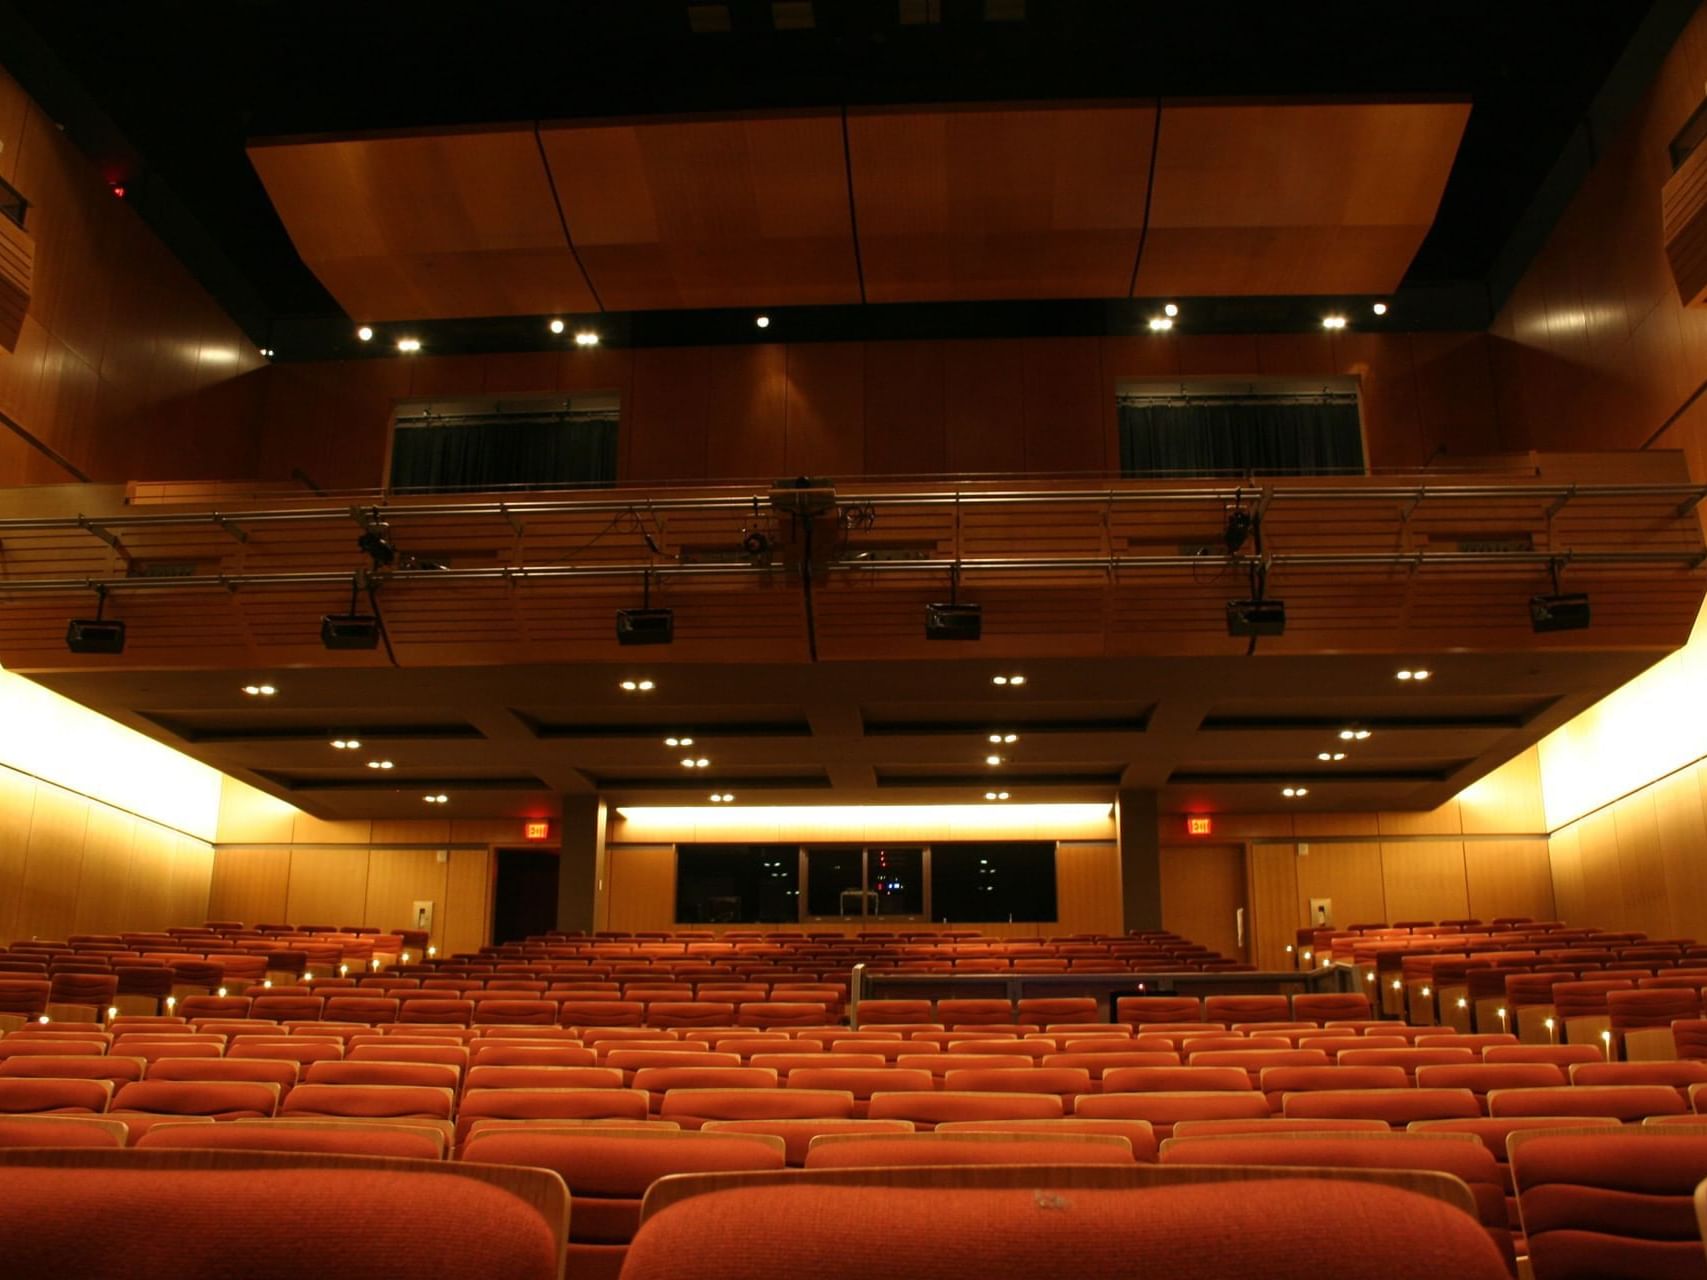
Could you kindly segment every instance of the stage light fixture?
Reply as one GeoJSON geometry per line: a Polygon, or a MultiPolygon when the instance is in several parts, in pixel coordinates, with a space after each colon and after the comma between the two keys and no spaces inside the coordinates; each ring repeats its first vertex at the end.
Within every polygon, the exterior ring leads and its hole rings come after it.
{"type": "Polygon", "coordinates": [[[548,327],[550,332],[555,335],[561,335],[565,330],[565,324],[563,320],[559,318],[554,318],[549,322],[548,327]]]}
{"type": "Polygon", "coordinates": [[[1586,593],[1556,593],[1536,595],[1529,599],[1532,630],[1537,634],[1588,629],[1592,620],[1589,597],[1586,593]]]}
{"type": "Polygon", "coordinates": [[[600,345],[600,335],[593,331],[578,331],[575,335],[574,340],[577,346],[588,348],[600,345]]]}
{"type": "Polygon", "coordinates": [[[366,342],[371,341],[374,335],[374,331],[370,326],[362,325],[357,329],[356,334],[359,341],[366,342]]]}
{"type": "Polygon", "coordinates": [[[1148,327],[1151,332],[1168,332],[1174,327],[1174,320],[1165,316],[1149,318],[1148,327]]]}
{"type": "Polygon", "coordinates": [[[1384,302],[1378,301],[1372,305],[1372,312],[1377,316],[1383,316],[1387,314],[1389,309],[1388,304],[1384,302]]]}
{"type": "Polygon", "coordinates": [[[771,322],[769,316],[761,314],[755,318],[755,323],[758,328],[763,329],[768,328],[771,322]]]}
{"type": "Polygon", "coordinates": [[[324,649],[334,651],[372,650],[378,647],[380,635],[379,621],[375,615],[351,613],[322,615],[321,638],[324,649]]]}
{"type": "Polygon", "coordinates": [[[69,652],[83,654],[122,654],[125,645],[126,627],[125,622],[104,619],[106,589],[97,587],[97,609],[95,619],[69,619],[66,634],[66,644],[69,652]]]}
{"type": "Polygon", "coordinates": [[[1236,637],[1277,636],[1285,632],[1286,618],[1284,601],[1272,599],[1247,599],[1226,602],[1227,634],[1236,637]]]}
{"type": "Polygon", "coordinates": [[[1346,318],[1342,315],[1332,314],[1322,317],[1321,324],[1324,330],[1335,331],[1345,329],[1347,324],[1346,318]]]}
{"type": "Polygon", "coordinates": [[[241,687],[241,692],[248,696],[255,697],[271,697],[277,693],[276,687],[270,684],[250,684],[241,687]]]}
{"type": "Polygon", "coordinates": [[[419,353],[422,345],[419,339],[406,337],[398,340],[396,347],[400,353],[408,354],[419,353]]]}
{"type": "Polygon", "coordinates": [[[981,638],[981,606],[976,604],[934,603],[926,605],[925,628],[925,639],[930,640],[953,641],[975,641],[981,638]]]}
{"type": "Polygon", "coordinates": [[[1163,311],[1165,316],[1171,319],[1177,317],[1179,313],[1179,308],[1177,304],[1170,302],[1164,305],[1163,311]]]}
{"type": "Polygon", "coordinates": [[[621,645],[662,645],[673,643],[673,610],[665,608],[620,609],[616,613],[616,638],[621,645]]]}

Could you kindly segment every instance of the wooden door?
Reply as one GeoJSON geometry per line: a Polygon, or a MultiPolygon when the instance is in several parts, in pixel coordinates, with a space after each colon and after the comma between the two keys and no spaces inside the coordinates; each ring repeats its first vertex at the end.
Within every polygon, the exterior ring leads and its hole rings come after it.
{"type": "MultiPolygon", "coordinates": [[[[1244,960],[1248,950],[1239,937],[1236,912],[1248,906],[1244,849],[1242,845],[1164,846],[1160,851],[1162,926],[1233,959],[1244,960]]],[[[1244,943],[1249,942],[1250,924],[1247,910],[1244,943]]]]}

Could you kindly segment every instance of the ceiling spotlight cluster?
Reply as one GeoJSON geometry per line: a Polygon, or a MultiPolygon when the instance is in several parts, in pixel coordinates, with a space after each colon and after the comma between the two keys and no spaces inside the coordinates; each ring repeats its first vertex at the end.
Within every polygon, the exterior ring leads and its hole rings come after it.
{"type": "Polygon", "coordinates": [[[1338,752],[1334,752],[1322,751],[1317,754],[1317,760],[1325,762],[1339,762],[1346,759],[1346,753],[1342,751],[1338,752]]]}
{"type": "Polygon", "coordinates": [[[580,347],[588,348],[600,345],[600,336],[597,332],[588,330],[580,330],[574,336],[575,344],[580,347]]]}
{"type": "Polygon", "coordinates": [[[693,737],[668,737],[664,740],[666,747],[691,747],[694,743],[693,737]]]}
{"type": "Polygon", "coordinates": [[[638,692],[650,692],[656,687],[654,682],[650,679],[629,679],[621,682],[620,687],[622,691],[631,693],[638,692]]]}
{"type": "Polygon", "coordinates": [[[1358,726],[1349,726],[1339,731],[1338,736],[1341,741],[1363,741],[1369,739],[1372,735],[1369,729],[1358,726]]]}
{"type": "Polygon", "coordinates": [[[1401,681],[1426,681],[1433,675],[1429,669],[1418,669],[1400,669],[1395,674],[1395,678],[1401,681]]]}
{"type": "Polygon", "coordinates": [[[1010,793],[1006,791],[987,791],[984,795],[985,801],[1007,801],[1010,797],[1010,793]]]}
{"type": "Polygon", "coordinates": [[[985,763],[990,766],[999,766],[1004,762],[1003,757],[997,754],[990,754],[985,757],[985,763]]]}
{"type": "Polygon", "coordinates": [[[704,757],[685,757],[681,762],[683,766],[691,769],[695,768],[702,769],[709,767],[710,761],[704,757]]]}
{"type": "Polygon", "coordinates": [[[278,691],[274,684],[251,684],[243,686],[241,691],[248,696],[255,697],[273,697],[278,691]]]}
{"type": "Polygon", "coordinates": [[[342,750],[352,750],[359,749],[362,745],[362,741],[352,738],[339,738],[331,741],[330,745],[335,749],[342,750]]]}
{"type": "Polygon", "coordinates": [[[443,793],[426,795],[422,798],[426,803],[440,805],[448,803],[448,796],[443,793]]]}
{"type": "Polygon", "coordinates": [[[1337,331],[1345,329],[1347,325],[1346,316],[1338,314],[1330,314],[1322,317],[1321,325],[1324,330],[1337,331]]]}
{"type": "Polygon", "coordinates": [[[1002,674],[991,677],[994,685],[1012,688],[1022,686],[1026,683],[1026,677],[1022,674],[1002,674]]]}
{"type": "Polygon", "coordinates": [[[1008,733],[992,733],[988,735],[988,741],[992,744],[1010,744],[1015,743],[1018,739],[1018,734],[1010,732],[1008,733]]]}
{"type": "Polygon", "coordinates": [[[391,770],[394,766],[393,762],[389,760],[371,760],[367,762],[368,769],[381,770],[391,770]]]}
{"type": "Polygon", "coordinates": [[[1308,795],[1308,788],[1299,786],[1289,786],[1282,789],[1281,795],[1287,798],[1301,798],[1308,795]]]}
{"type": "Polygon", "coordinates": [[[734,802],[735,796],[731,793],[712,793],[709,797],[710,803],[719,803],[726,804],[734,802]]]}
{"type": "Polygon", "coordinates": [[[396,348],[400,353],[407,354],[418,353],[423,346],[418,338],[410,337],[399,338],[396,344],[396,348]]]}

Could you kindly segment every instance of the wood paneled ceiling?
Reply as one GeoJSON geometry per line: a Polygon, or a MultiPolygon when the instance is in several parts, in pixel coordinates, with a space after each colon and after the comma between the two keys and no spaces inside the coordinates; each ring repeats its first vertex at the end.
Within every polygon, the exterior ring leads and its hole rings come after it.
{"type": "Polygon", "coordinates": [[[854,303],[1149,296],[1381,294],[1395,289],[1432,222],[1469,114],[1463,101],[1316,104],[1086,103],[917,107],[546,124],[514,128],[254,143],[249,154],[302,258],[354,319],[379,321],[531,314],[854,303]]]}

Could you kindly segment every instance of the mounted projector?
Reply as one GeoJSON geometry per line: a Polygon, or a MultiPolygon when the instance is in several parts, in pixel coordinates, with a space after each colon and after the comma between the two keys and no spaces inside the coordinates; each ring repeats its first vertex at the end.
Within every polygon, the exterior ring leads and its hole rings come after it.
{"type": "Polygon", "coordinates": [[[1562,594],[1536,595],[1530,598],[1530,613],[1533,632],[1540,633],[1588,629],[1591,619],[1589,596],[1583,592],[1562,594]]]}
{"type": "Polygon", "coordinates": [[[1230,600],[1226,604],[1227,631],[1230,636],[1241,637],[1276,636],[1284,633],[1286,622],[1284,601],[1268,599],[1230,600]]]}
{"type": "Polygon", "coordinates": [[[328,650],[373,650],[379,645],[380,627],[376,616],[351,613],[341,615],[331,614],[322,616],[321,637],[324,648],[328,650]]]}
{"type": "Polygon", "coordinates": [[[935,603],[926,605],[925,636],[928,640],[972,641],[981,638],[981,606],[976,604],[935,603]]]}
{"type": "Polygon", "coordinates": [[[837,501],[836,490],[830,481],[802,476],[792,479],[780,479],[773,482],[770,494],[771,505],[777,511],[810,519],[827,513],[835,508],[837,501]]]}
{"type": "Polygon", "coordinates": [[[125,648],[126,624],[122,621],[98,619],[71,619],[68,624],[66,642],[69,652],[83,654],[120,654],[125,648]]]}
{"type": "Polygon", "coordinates": [[[639,609],[618,610],[616,614],[616,634],[618,642],[623,645],[659,645],[673,643],[673,610],[665,608],[643,608],[639,609]]]}

